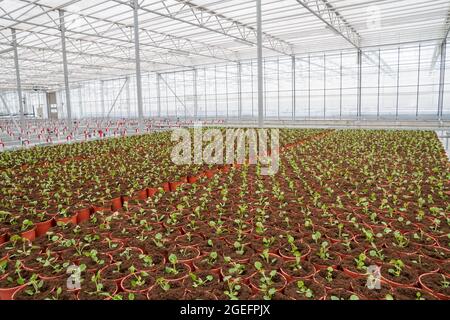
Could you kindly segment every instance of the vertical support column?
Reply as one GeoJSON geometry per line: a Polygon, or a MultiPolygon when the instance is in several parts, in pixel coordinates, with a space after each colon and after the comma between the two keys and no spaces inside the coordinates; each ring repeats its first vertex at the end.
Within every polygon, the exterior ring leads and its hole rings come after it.
{"type": "Polygon", "coordinates": [[[218,100],[217,83],[217,67],[216,64],[214,68],[214,72],[215,94],[215,106],[216,120],[218,116],[218,100]]]}
{"type": "Polygon", "coordinates": [[[136,78],[137,100],[139,126],[142,130],[143,124],[143,108],[142,85],[141,69],[140,52],[140,47],[139,30],[138,7],[139,7],[138,0],[133,0],[132,5],[133,9],[134,25],[134,39],[135,49],[136,71],[136,78]]]}
{"type": "Polygon", "coordinates": [[[253,64],[253,60],[252,58],[250,66],[251,72],[251,96],[252,104],[251,102],[252,107],[252,111],[251,113],[252,117],[252,121],[254,117],[254,79],[253,64]]]}
{"type": "Polygon", "coordinates": [[[225,65],[225,91],[226,109],[226,115],[227,121],[229,118],[229,98],[228,81],[228,65],[225,65]]]}
{"type": "Polygon", "coordinates": [[[177,75],[175,71],[173,74],[174,83],[173,86],[174,101],[175,109],[175,116],[178,120],[178,109],[177,102],[178,104],[177,93],[177,88],[176,79],[177,75]]]}
{"type": "Polygon", "coordinates": [[[18,99],[19,103],[20,125],[20,129],[24,131],[24,109],[22,91],[20,73],[19,62],[17,46],[16,31],[15,29],[11,29],[12,37],[12,44],[14,52],[14,59],[16,75],[16,80],[18,99]]]}
{"type": "Polygon", "coordinates": [[[186,71],[183,71],[183,95],[184,113],[184,119],[186,122],[187,116],[187,109],[186,89],[186,71]]]}
{"type": "Polygon", "coordinates": [[[421,44],[419,44],[418,61],[418,72],[417,87],[416,106],[416,120],[418,119],[419,115],[419,108],[420,90],[420,84],[421,66],[421,44]]]}
{"type": "Polygon", "coordinates": [[[379,119],[380,115],[380,99],[381,81],[381,49],[379,49],[378,52],[378,79],[377,104],[377,119],[379,119]]]}
{"type": "Polygon", "coordinates": [[[257,49],[258,71],[258,124],[259,128],[264,128],[264,99],[263,76],[263,64],[262,35],[262,7],[261,0],[256,0],[257,18],[257,49]]]}
{"type": "Polygon", "coordinates": [[[277,59],[277,117],[279,121],[280,119],[280,73],[279,56],[277,59]]]}
{"type": "Polygon", "coordinates": [[[357,57],[358,69],[358,76],[357,81],[358,79],[357,88],[357,118],[360,119],[362,115],[362,111],[361,107],[362,101],[362,52],[359,48],[358,51],[357,57]]]}
{"type": "Polygon", "coordinates": [[[397,69],[397,77],[396,90],[397,88],[396,95],[396,120],[398,120],[399,112],[399,96],[400,78],[400,46],[398,49],[397,69]]]}
{"type": "Polygon", "coordinates": [[[82,87],[80,86],[78,90],[79,106],[79,118],[82,119],[83,117],[83,110],[82,93],[82,87]]]}
{"type": "Polygon", "coordinates": [[[267,95],[267,78],[266,71],[267,63],[266,58],[263,58],[263,93],[264,108],[263,106],[264,111],[263,116],[265,120],[267,117],[267,100],[268,102],[267,95]]]}
{"type": "Polygon", "coordinates": [[[130,88],[130,84],[131,80],[129,76],[127,76],[126,79],[126,98],[127,112],[128,118],[131,118],[131,99],[130,88]]]}
{"type": "Polygon", "coordinates": [[[238,117],[240,121],[242,117],[242,67],[240,62],[238,62],[237,65],[237,74],[238,92],[238,117]]]}
{"type": "Polygon", "coordinates": [[[63,10],[59,10],[60,25],[61,37],[62,52],[63,64],[64,76],[65,88],[66,102],[67,114],[67,118],[69,130],[73,129],[72,128],[72,117],[71,106],[70,91],[69,80],[67,60],[66,46],[65,31],[65,25],[64,12],[63,10]]]}
{"type": "Polygon", "coordinates": [[[296,116],[296,60],[295,55],[293,55],[291,65],[292,63],[292,117],[295,122],[296,116]]]}
{"type": "Polygon", "coordinates": [[[326,92],[327,88],[326,87],[326,54],[325,52],[323,58],[324,72],[323,76],[324,78],[324,94],[323,98],[324,102],[324,107],[323,114],[324,120],[326,117],[326,92]]]}
{"type": "Polygon", "coordinates": [[[442,120],[443,114],[444,95],[445,83],[446,60],[446,55],[447,43],[446,39],[445,39],[442,44],[441,50],[440,71],[439,91],[438,108],[438,116],[439,120],[442,120]]]}
{"type": "Polygon", "coordinates": [[[308,58],[308,117],[310,120],[311,116],[311,56],[309,53],[308,58]]]}
{"type": "Polygon", "coordinates": [[[342,119],[343,100],[343,55],[341,50],[340,55],[340,89],[339,98],[340,102],[339,103],[339,111],[340,109],[339,115],[340,113],[340,119],[342,119]]]}
{"type": "Polygon", "coordinates": [[[100,80],[100,91],[101,109],[101,115],[103,119],[105,116],[105,94],[104,81],[102,80],[100,80]]]}
{"type": "Polygon", "coordinates": [[[208,103],[207,94],[208,90],[207,77],[206,67],[205,66],[203,70],[204,80],[204,94],[205,112],[205,117],[207,120],[208,116],[208,103]]]}
{"type": "Polygon", "coordinates": [[[196,122],[198,115],[198,95],[197,84],[197,80],[198,74],[197,69],[194,68],[193,71],[193,80],[194,98],[194,116],[196,122]]]}
{"type": "Polygon", "coordinates": [[[160,79],[160,73],[156,73],[157,85],[157,112],[158,118],[161,118],[161,96],[160,79]]]}

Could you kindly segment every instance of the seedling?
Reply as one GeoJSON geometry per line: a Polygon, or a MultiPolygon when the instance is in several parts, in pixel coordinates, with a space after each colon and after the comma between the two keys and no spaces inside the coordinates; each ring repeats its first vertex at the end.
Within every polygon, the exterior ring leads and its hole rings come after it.
{"type": "Polygon", "coordinates": [[[227,285],[227,290],[224,291],[224,294],[231,300],[238,300],[239,293],[242,287],[240,286],[241,278],[233,278],[230,276],[225,276],[223,280],[227,285]]]}
{"type": "Polygon", "coordinates": [[[245,244],[241,243],[243,242],[235,241],[234,244],[234,248],[236,249],[235,252],[239,255],[244,255],[245,251],[245,244]]]}
{"type": "Polygon", "coordinates": [[[307,298],[312,299],[314,298],[314,294],[312,290],[305,285],[304,281],[300,280],[296,282],[297,288],[296,292],[301,295],[302,295],[307,298]]]}
{"type": "Polygon", "coordinates": [[[401,259],[392,259],[390,262],[390,264],[394,267],[388,269],[389,274],[390,274],[396,277],[399,277],[401,274],[405,265],[404,264],[401,259]]]}
{"type": "Polygon", "coordinates": [[[367,267],[365,263],[367,258],[365,254],[363,253],[362,253],[358,256],[359,257],[353,260],[355,261],[357,270],[364,271],[368,270],[367,269],[367,267]]]}
{"type": "Polygon", "coordinates": [[[143,254],[140,254],[139,257],[140,260],[142,260],[144,267],[149,268],[153,268],[155,265],[153,261],[153,260],[152,256],[143,254]]]}
{"type": "Polygon", "coordinates": [[[162,290],[166,292],[169,291],[171,287],[169,282],[165,279],[163,277],[159,277],[156,281],[156,283],[162,290]]]}
{"type": "Polygon", "coordinates": [[[131,281],[132,288],[141,287],[146,284],[146,277],[148,277],[148,273],[146,272],[141,272],[139,273],[132,273],[134,278],[131,281]]]}
{"type": "Polygon", "coordinates": [[[319,249],[318,255],[322,260],[326,260],[330,259],[329,248],[329,243],[327,241],[323,241],[319,249]]]}
{"type": "Polygon", "coordinates": [[[206,286],[206,284],[212,281],[213,281],[214,277],[211,275],[207,275],[205,279],[202,279],[193,273],[189,273],[190,277],[193,282],[193,287],[196,288],[206,286]]]}
{"type": "Polygon", "coordinates": [[[312,239],[315,241],[316,245],[322,236],[320,232],[318,231],[314,232],[312,235],[312,239]]]}
{"type": "Polygon", "coordinates": [[[163,239],[163,235],[161,233],[157,233],[153,238],[153,241],[155,245],[159,248],[163,248],[165,245],[165,241],[163,239]]]}
{"type": "Polygon", "coordinates": [[[216,264],[217,262],[218,256],[217,252],[213,251],[215,252],[211,252],[208,256],[207,259],[203,260],[205,261],[209,264],[208,265],[212,266],[216,264]]]}
{"type": "Polygon", "coordinates": [[[325,278],[329,283],[333,282],[333,275],[334,269],[332,267],[328,267],[326,270],[326,273],[325,278]]]}
{"type": "Polygon", "coordinates": [[[170,254],[169,257],[169,262],[170,262],[172,266],[170,267],[166,266],[165,271],[165,272],[170,274],[177,275],[179,272],[176,267],[176,266],[178,263],[178,259],[176,255],[174,254],[170,254]]]}
{"type": "Polygon", "coordinates": [[[30,296],[33,296],[40,293],[40,289],[43,287],[44,283],[44,281],[39,279],[37,274],[33,274],[29,280],[27,285],[31,285],[31,288],[26,290],[25,291],[26,294],[30,296]]]}

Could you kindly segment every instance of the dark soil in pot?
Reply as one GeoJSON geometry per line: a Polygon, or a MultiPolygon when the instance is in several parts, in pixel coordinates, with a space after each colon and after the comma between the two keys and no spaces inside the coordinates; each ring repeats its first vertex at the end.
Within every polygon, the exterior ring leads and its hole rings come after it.
{"type": "Polygon", "coordinates": [[[325,289],[323,286],[312,280],[297,280],[288,284],[284,290],[284,294],[291,299],[296,300],[317,300],[325,298],[325,289]]]}

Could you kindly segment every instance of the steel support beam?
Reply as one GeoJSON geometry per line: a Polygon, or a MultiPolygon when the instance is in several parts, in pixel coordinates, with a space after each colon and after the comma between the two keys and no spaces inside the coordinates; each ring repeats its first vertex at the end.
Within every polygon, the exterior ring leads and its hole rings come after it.
{"type": "Polygon", "coordinates": [[[138,0],[133,0],[132,5],[133,9],[134,27],[134,39],[135,49],[136,71],[136,78],[137,100],[139,126],[142,130],[143,124],[143,116],[144,118],[143,109],[142,84],[141,67],[140,53],[139,30],[139,24],[138,13],[139,5],[138,0]]]}
{"type": "Polygon", "coordinates": [[[60,27],[61,35],[61,42],[63,63],[64,77],[65,91],[66,99],[67,119],[69,130],[72,130],[73,123],[72,122],[72,114],[71,107],[70,90],[69,77],[67,57],[66,46],[66,41],[65,32],[66,30],[64,16],[64,10],[59,10],[60,27]]]}
{"type": "Polygon", "coordinates": [[[80,119],[83,118],[83,105],[82,101],[83,103],[82,94],[82,88],[81,85],[78,89],[79,108],[79,117],[80,119]]]}
{"type": "MultiPolygon", "coordinates": [[[[23,131],[24,129],[24,108],[22,92],[20,73],[19,60],[18,54],[17,43],[16,33],[15,29],[11,29],[12,39],[12,43],[14,54],[14,61],[16,74],[16,78],[17,90],[19,106],[20,122],[20,127],[23,131]]],[[[5,105],[6,107],[6,102],[5,105]]]]}
{"type": "Polygon", "coordinates": [[[261,0],[256,0],[257,22],[257,60],[258,70],[257,74],[258,80],[258,124],[259,128],[264,128],[264,90],[263,67],[263,48],[262,41],[263,43],[262,30],[262,7],[261,0]]]}
{"type": "Polygon", "coordinates": [[[397,69],[397,73],[396,92],[396,119],[398,119],[399,115],[399,106],[400,88],[400,50],[401,50],[399,46],[398,50],[397,69]]]}
{"type": "Polygon", "coordinates": [[[240,62],[237,65],[237,75],[238,93],[238,118],[241,119],[242,117],[242,66],[240,62]]]}
{"type": "Polygon", "coordinates": [[[9,108],[7,103],[2,94],[0,92],[0,99],[3,103],[7,112],[10,114],[11,118],[11,119],[13,123],[16,128],[21,137],[21,132],[22,128],[21,127],[14,118],[13,114],[9,108]]]}
{"type": "Polygon", "coordinates": [[[362,113],[362,108],[361,110],[362,100],[362,51],[358,49],[357,59],[358,73],[357,82],[358,80],[357,87],[357,117],[361,119],[362,113]]]}
{"type": "Polygon", "coordinates": [[[341,50],[340,55],[340,66],[339,64],[340,72],[339,78],[340,83],[339,90],[339,118],[342,119],[343,100],[343,55],[341,50]]]}
{"type": "Polygon", "coordinates": [[[442,56],[442,49],[445,41],[446,44],[447,40],[448,35],[449,37],[450,31],[450,10],[447,15],[447,18],[444,26],[444,30],[442,38],[442,42],[441,42],[436,46],[435,51],[433,55],[432,63],[431,65],[430,72],[433,72],[439,57],[442,56]]]}
{"type": "Polygon", "coordinates": [[[416,103],[416,119],[420,118],[419,117],[419,106],[420,92],[421,78],[420,80],[421,74],[421,67],[422,49],[421,44],[419,44],[418,61],[418,67],[417,84],[416,103]]]}
{"type": "MultiPolygon", "coordinates": [[[[170,91],[174,96],[180,103],[185,109],[186,111],[186,106],[184,102],[179,98],[175,90],[171,88],[171,87],[162,75],[160,75],[161,80],[163,81],[166,87],[166,89],[170,90],[170,91]]],[[[166,101],[168,101],[168,97],[166,95],[166,101]]]]}
{"type": "Polygon", "coordinates": [[[448,41],[444,40],[441,46],[441,50],[440,71],[439,91],[438,108],[438,116],[439,120],[442,120],[443,114],[444,96],[445,82],[446,62],[446,58],[447,42],[448,41]]]}
{"type": "Polygon", "coordinates": [[[157,112],[158,118],[161,118],[161,92],[160,81],[161,75],[160,73],[156,73],[157,87],[157,112]]]}
{"type": "Polygon", "coordinates": [[[7,48],[7,49],[0,50],[0,55],[8,53],[14,51],[14,49],[12,46],[11,48],[7,48]]]}
{"type": "Polygon", "coordinates": [[[125,81],[118,93],[113,103],[108,112],[107,117],[109,119],[112,112],[113,111],[116,104],[119,98],[122,93],[128,82],[128,76],[125,80],[125,81]]]}
{"type": "Polygon", "coordinates": [[[126,100],[127,112],[128,118],[131,118],[131,101],[130,84],[130,77],[128,76],[125,78],[127,79],[126,90],[126,100]]]}
{"type": "Polygon", "coordinates": [[[101,117],[104,117],[105,115],[105,109],[106,111],[105,104],[104,80],[100,80],[100,94],[101,112],[101,117]]]}
{"type": "Polygon", "coordinates": [[[198,115],[198,93],[197,82],[198,74],[197,69],[194,68],[193,71],[193,82],[194,100],[194,116],[196,122],[198,115]]]}
{"type": "MultiPolygon", "coordinates": [[[[296,0],[299,4],[320,20],[331,30],[343,38],[358,50],[361,50],[361,37],[357,31],[339,12],[328,0],[296,0]]],[[[382,60],[383,70],[388,74],[392,74],[393,72],[387,63],[382,60]]],[[[375,67],[378,63],[368,54],[363,52],[363,54],[369,62],[370,61],[375,67]]]]}
{"type": "MultiPolygon", "coordinates": [[[[203,7],[186,0],[175,0],[179,5],[167,5],[164,3],[161,7],[164,9],[159,11],[150,8],[150,5],[141,5],[140,9],[146,12],[162,17],[187,24],[193,26],[231,38],[250,45],[256,45],[255,38],[257,38],[257,30],[253,27],[217,13],[205,7],[203,7]]],[[[263,33],[263,47],[269,50],[286,55],[292,55],[292,51],[293,45],[285,41],[267,33],[263,33]]],[[[118,3],[127,4],[122,0],[113,0],[118,3]]]]}
{"type": "Polygon", "coordinates": [[[292,57],[291,63],[292,71],[292,117],[294,121],[296,118],[296,59],[294,54],[292,57]]]}
{"type": "Polygon", "coordinates": [[[319,19],[324,23],[332,30],[336,33],[340,35],[347,41],[352,45],[358,48],[360,47],[360,36],[357,32],[345,19],[327,0],[297,0],[298,3],[319,19]]]}

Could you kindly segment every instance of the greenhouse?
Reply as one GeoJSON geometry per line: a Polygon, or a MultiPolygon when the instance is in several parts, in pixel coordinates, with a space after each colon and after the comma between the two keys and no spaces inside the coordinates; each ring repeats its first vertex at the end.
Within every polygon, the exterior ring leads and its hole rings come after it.
{"type": "Polygon", "coordinates": [[[450,4],[448,0],[214,0],[0,0],[0,300],[429,300],[450,299],[450,70],[450,48],[446,47],[450,29],[450,4]]]}

